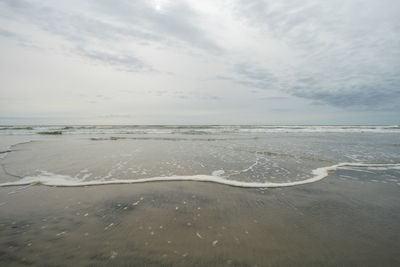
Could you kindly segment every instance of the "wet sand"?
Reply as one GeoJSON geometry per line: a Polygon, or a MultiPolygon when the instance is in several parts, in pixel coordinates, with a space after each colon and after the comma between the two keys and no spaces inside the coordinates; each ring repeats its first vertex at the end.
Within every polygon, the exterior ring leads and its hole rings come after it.
{"type": "Polygon", "coordinates": [[[274,189],[244,189],[209,183],[193,182],[168,182],[125,185],[116,185],[69,188],[38,186],[0,188],[0,266],[100,266],[104,265],[115,266],[400,266],[400,186],[395,183],[382,182],[386,171],[375,174],[344,170],[339,170],[320,182],[294,187],[274,189]]]}

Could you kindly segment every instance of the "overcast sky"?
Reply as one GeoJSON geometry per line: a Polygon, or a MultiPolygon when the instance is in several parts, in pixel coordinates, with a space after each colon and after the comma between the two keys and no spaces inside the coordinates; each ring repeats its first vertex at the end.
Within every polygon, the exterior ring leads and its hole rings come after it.
{"type": "Polygon", "coordinates": [[[0,124],[68,123],[77,124],[118,124],[122,123],[139,124],[400,124],[400,0],[394,0],[252,0],[201,0],[118,0],[68,0],[64,1],[42,0],[0,0],[0,124]]]}

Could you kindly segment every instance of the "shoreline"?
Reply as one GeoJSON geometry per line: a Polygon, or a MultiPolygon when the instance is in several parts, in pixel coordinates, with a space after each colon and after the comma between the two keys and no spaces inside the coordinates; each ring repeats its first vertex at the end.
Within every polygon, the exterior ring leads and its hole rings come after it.
{"type": "MultiPolygon", "coordinates": [[[[135,186],[111,185],[104,187],[96,186],[67,188],[63,187],[31,186],[23,188],[7,187],[0,188],[1,233],[0,250],[0,259],[4,264],[22,265],[29,264],[46,266],[53,265],[65,266],[70,265],[86,266],[90,265],[205,266],[322,266],[393,266],[400,263],[398,254],[400,234],[400,204],[399,187],[390,184],[373,182],[377,177],[368,173],[362,173],[366,178],[357,177],[361,173],[349,170],[339,170],[320,182],[293,187],[269,189],[245,189],[208,183],[177,182],[159,183],[143,183],[135,186]],[[350,174],[355,179],[345,179],[350,174]]],[[[378,175],[386,175],[384,170],[378,175]]]]}
{"type": "Polygon", "coordinates": [[[203,175],[171,176],[167,177],[156,177],[135,179],[100,181],[82,181],[69,176],[45,172],[40,176],[32,176],[24,177],[17,181],[12,182],[0,183],[0,187],[39,185],[63,187],[99,186],[102,185],[133,184],[163,182],[201,182],[212,183],[242,188],[278,188],[289,187],[313,183],[325,179],[329,174],[331,172],[337,171],[338,168],[345,167],[357,167],[361,168],[366,167],[384,167],[389,168],[391,167],[400,169],[400,163],[389,163],[385,164],[375,163],[354,163],[346,162],[344,163],[340,163],[329,166],[317,168],[310,172],[315,176],[304,180],[282,183],[264,182],[266,183],[244,182],[225,179],[223,176],[203,175]]]}

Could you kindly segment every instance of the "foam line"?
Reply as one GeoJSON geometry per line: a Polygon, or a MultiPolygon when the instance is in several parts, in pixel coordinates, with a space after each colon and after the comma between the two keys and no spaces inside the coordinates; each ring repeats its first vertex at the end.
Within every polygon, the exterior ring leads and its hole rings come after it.
{"type": "Polygon", "coordinates": [[[101,185],[120,184],[129,184],[153,182],[174,181],[186,181],[209,182],[221,184],[235,187],[250,188],[269,188],[286,187],[306,184],[316,182],[321,180],[328,176],[329,172],[335,171],[338,168],[347,166],[358,167],[399,167],[400,163],[396,164],[375,164],[353,163],[340,163],[332,166],[318,168],[311,171],[313,176],[314,177],[299,181],[280,183],[267,182],[263,183],[244,182],[233,180],[228,180],[222,177],[217,176],[205,175],[181,176],[158,177],[124,180],[96,181],[85,181],[65,175],[55,174],[48,172],[44,172],[38,176],[30,176],[22,178],[18,181],[5,183],[0,184],[0,187],[13,186],[36,185],[40,185],[66,187],[75,187],[101,185]]]}
{"type": "Polygon", "coordinates": [[[9,153],[13,152],[15,150],[13,150],[16,146],[29,143],[34,142],[33,140],[28,140],[30,141],[18,142],[20,143],[11,144],[6,150],[2,151],[0,151],[0,159],[1,159],[5,158],[8,154],[9,153]]]}

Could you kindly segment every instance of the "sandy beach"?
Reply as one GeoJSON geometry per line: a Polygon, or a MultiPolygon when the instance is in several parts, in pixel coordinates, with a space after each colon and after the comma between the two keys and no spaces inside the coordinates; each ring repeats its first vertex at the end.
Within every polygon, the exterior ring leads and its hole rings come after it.
{"type": "Polygon", "coordinates": [[[385,172],[373,175],[356,171],[339,170],[322,181],[307,185],[274,189],[244,189],[209,183],[195,182],[168,182],[127,185],[114,185],[71,188],[38,186],[0,188],[0,262],[5,266],[24,266],[28,265],[45,266],[151,266],[398,266],[400,262],[399,250],[400,226],[400,185],[381,182],[385,172]],[[349,172],[362,178],[347,179],[349,172]]]}
{"type": "Polygon", "coordinates": [[[88,0],[0,0],[0,267],[29,266],[47,267],[148,266],[217,267],[221,266],[266,267],[400,267],[400,1],[292,0],[229,0],[225,1],[169,0],[102,1],[88,0]]]}

